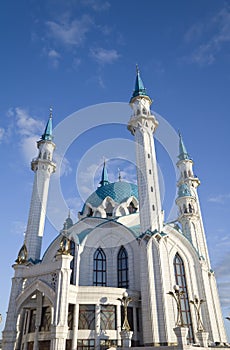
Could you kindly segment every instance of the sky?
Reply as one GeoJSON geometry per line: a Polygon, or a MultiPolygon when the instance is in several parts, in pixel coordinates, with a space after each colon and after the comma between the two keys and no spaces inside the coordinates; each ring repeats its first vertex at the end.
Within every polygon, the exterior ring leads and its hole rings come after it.
{"type": "MultiPolygon", "coordinates": [[[[41,137],[52,106],[57,172],[52,176],[43,244],[43,253],[61,229],[69,208],[74,222],[85,200],[96,188],[100,180],[102,164],[106,160],[110,181],[117,181],[119,170],[124,181],[135,182],[135,150],[132,136],[127,129],[127,124],[132,112],[128,104],[134,88],[137,63],[148,94],[153,100],[151,109],[158,116],[159,126],[156,132],[156,148],[163,204],[166,220],[170,221],[176,218],[175,202],[177,173],[175,164],[177,160],[178,140],[177,134],[179,129],[188,152],[194,161],[194,171],[201,181],[199,195],[212,268],[215,271],[224,318],[230,314],[230,245],[229,238],[230,216],[229,156],[230,142],[229,134],[230,86],[230,5],[228,1],[204,0],[141,0],[112,1],[90,0],[26,0],[17,1],[9,0],[1,2],[0,15],[0,119],[1,185],[0,222],[2,246],[0,260],[0,312],[3,316],[0,331],[4,328],[13,271],[13,265],[24,239],[33,183],[33,173],[30,169],[30,162],[37,154],[36,143],[41,137]]],[[[230,341],[230,321],[225,321],[227,333],[230,341]]]]}

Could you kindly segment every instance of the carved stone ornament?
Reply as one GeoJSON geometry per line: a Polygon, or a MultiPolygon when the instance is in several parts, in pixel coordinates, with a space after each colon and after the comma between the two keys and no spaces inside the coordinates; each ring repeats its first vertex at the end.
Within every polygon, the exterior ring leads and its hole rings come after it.
{"type": "Polygon", "coordinates": [[[64,235],[60,243],[60,247],[58,251],[58,253],[65,255],[69,255],[70,253],[70,240],[66,237],[64,235]]]}
{"type": "Polygon", "coordinates": [[[16,260],[16,263],[19,264],[23,264],[27,262],[28,252],[25,244],[24,243],[20,250],[18,254],[18,256],[16,260]]]}

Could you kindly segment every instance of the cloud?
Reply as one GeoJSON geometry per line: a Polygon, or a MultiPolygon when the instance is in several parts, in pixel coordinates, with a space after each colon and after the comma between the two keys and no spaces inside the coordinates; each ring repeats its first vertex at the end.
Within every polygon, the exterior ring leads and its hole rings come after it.
{"type": "Polygon", "coordinates": [[[215,271],[218,276],[218,278],[227,278],[225,277],[229,276],[229,281],[230,279],[229,270],[230,262],[230,256],[229,252],[227,252],[217,264],[215,268],[215,271]]]}
{"type": "Polygon", "coordinates": [[[96,12],[101,12],[109,9],[111,5],[110,4],[108,1],[91,0],[84,0],[83,3],[84,5],[89,7],[95,11],[96,12]]]}
{"type": "Polygon", "coordinates": [[[61,56],[56,50],[52,49],[50,49],[47,53],[47,55],[51,62],[53,67],[56,68],[59,66],[59,63],[61,56]]]}
{"type": "Polygon", "coordinates": [[[18,142],[25,161],[29,164],[32,159],[37,154],[36,143],[40,138],[44,129],[44,123],[40,120],[34,117],[30,116],[29,112],[25,108],[18,107],[14,108],[10,108],[7,113],[7,116],[10,118],[6,133],[7,135],[7,140],[9,140],[12,136],[16,135],[20,136],[18,142]]]}
{"type": "Polygon", "coordinates": [[[10,233],[18,235],[25,235],[26,227],[26,223],[21,221],[13,221],[12,223],[11,221],[10,228],[10,233]]]}
{"type": "Polygon", "coordinates": [[[229,307],[230,303],[230,296],[229,292],[230,288],[230,281],[226,282],[217,282],[218,286],[219,293],[220,297],[220,300],[222,307],[229,307]]]}
{"type": "Polygon", "coordinates": [[[54,152],[54,154],[53,159],[56,164],[56,169],[57,169],[55,174],[57,174],[54,176],[65,176],[69,175],[72,171],[72,169],[70,163],[66,157],[64,157],[60,156],[57,152],[54,152]]]}
{"type": "Polygon", "coordinates": [[[220,194],[214,197],[213,195],[213,197],[209,197],[208,200],[208,202],[219,203],[219,204],[223,204],[230,199],[230,193],[226,193],[228,194],[220,194]]]}
{"type": "Polygon", "coordinates": [[[41,121],[37,119],[30,116],[27,110],[19,107],[16,107],[14,111],[16,120],[17,133],[24,137],[30,137],[36,135],[42,131],[44,127],[44,123],[41,121]]]}
{"type": "Polygon", "coordinates": [[[230,257],[229,252],[226,252],[217,264],[215,268],[215,273],[217,280],[218,288],[220,296],[221,303],[223,307],[228,306],[230,305],[230,296],[229,292],[230,286],[230,276],[229,271],[230,261],[230,257]]]}
{"type": "Polygon", "coordinates": [[[70,21],[66,16],[61,22],[47,21],[46,25],[49,31],[47,35],[59,43],[64,45],[77,46],[81,46],[84,42],[86,37],[86,33],[90,30],[93,23],[91,19],[88,15],[84,15],[81,19],[77,20],[70,21]]]}
{"type": "MultiPolygon", "coordinates": [[[[37,141],[41,139],[41,135],[43,134],[45,126],[44,122],[30,115],[27,109],[20,107],[10,108],[7,113],[8,117],[11,118],[10,124],[8,128],[7,133],[9,136],[12,131],[19,136],[18,142],[22,152],[24,158],[27,164],[29,164],[33,158],[37,157],[38,153],[37,146],[37,141]]],[[[55,150],[53,158],[57,165],[57,169],[56,174],[61,177],[69,175],[72,171],[71,166],[67,158],[60,156],[55,150]],[[60,172],[58,170],[60,166],[60,172]]]]}
{"type": "Polygon", "coordinates": [[[3,139],[5,134],[5,129],[1,127],[0,128],[0,143],[3,139]]]}
{"type": "Polygon", "coordinates": [[[192,63],[196,63],[201,65],[206,64],[210,65],[214,63],[218,54],[221,50],[224,44],[230,41],[230,7],[226,6],[219,11],[215,16],[211,18],[207,21],[202,23],[197,23],[190,28],[185,35],[185,41],[191,46],[192,42],[198,43],[197,47],[193,51],[189,57],[186,57],[186,61],[192,63]]]}
{"type": "Polygon", "coordinates": [[[91,49],[90,53],[94,60],[95,59],[98,63],[103,64],[110,64],[116,61],[120,58],[120,56],[117,51],[113,49],[109,50],[107,50],[103,48],[94,48],[96,49],[91,49]]]}

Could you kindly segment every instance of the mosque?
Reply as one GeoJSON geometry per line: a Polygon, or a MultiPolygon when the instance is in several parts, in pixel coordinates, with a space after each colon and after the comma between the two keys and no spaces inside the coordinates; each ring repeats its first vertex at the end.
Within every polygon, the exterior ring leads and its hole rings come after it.
{"type": "Polygon", "coordinates": [[[37,143],[38,153],[36,158],[32,160],[31,167],[34,173],[34,182],[25,239],[13,266],[14,272],[6,322],[3,334],[3,350],[77,350],[104,350],[112,347],[131,348],[189,349],[199,347],[203,348],[228,347],[214,271],[211,267],[197,189],[200,183],[193,171],[193,162],[187,151],[181,136],[178,137],[178,160],[177,165],[180,175],[176,185],[178,189],[176,203],[178,210],[177,220],[172,223],[165,222],[163,209],[161,203],[154,138],[158,122],[150,108],[152,102],[146,90],[137,68],[135,87],[129,103],[133,114],[127,122],[127,126],[135,141],[136,153],[137,185],[120,179],[112,184],[109,180],[105,163],[103,167],[101,179],[96,190],[86,200],[75,224],[69,215],[62,229],[41,257],[41,250],[45,219],[49,185],[52,175],[56,171],[53,156],[55,145],[52,133],[52,116],[51,114],[43,134],[37,143]]]}

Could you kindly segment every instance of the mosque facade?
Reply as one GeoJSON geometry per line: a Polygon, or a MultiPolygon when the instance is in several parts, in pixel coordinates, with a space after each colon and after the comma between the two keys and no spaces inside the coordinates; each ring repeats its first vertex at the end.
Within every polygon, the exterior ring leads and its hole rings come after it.
{"type": "Polygon", "coordinates": [[[177,349],[198,346],[205,347],[228,346],[214,272],[211,267],[197,189],[200,183],[193,170],[193,161],[187,151],[181,136],[178,139],[178,159],[177,166],[180,174],[177,182],[178,192],[176,201],[178,216],[174,222],[168,223],[164,221],[164,213],[161,203],[154,138],[158,122],[150,108],[152,102],[145,89],[139,70],[137,70],[135,88],[130,101],[132,116],[127,122],[127,126],[135,141],[136,151],[137,184],[127,182],[120,179],[115,183],[110,183],[105,163],[102,170],[101,180],[97,188],[85,202],[75,224],[68,215],[63,228],[41,257],[41,252],[49,185],[56,166],[53,160],[55,148],[52,132],[52,116],[51,114],[43,135],[37,143],[38,155],[30,164],[35,175],[25,239],[13,266],[14,272],[7,316],[3,336],[3,350],[77,350],[102,350],[114,347],[151,348],[156,347],[177,349]]]}

